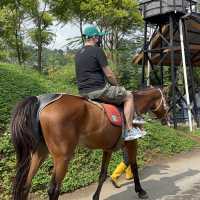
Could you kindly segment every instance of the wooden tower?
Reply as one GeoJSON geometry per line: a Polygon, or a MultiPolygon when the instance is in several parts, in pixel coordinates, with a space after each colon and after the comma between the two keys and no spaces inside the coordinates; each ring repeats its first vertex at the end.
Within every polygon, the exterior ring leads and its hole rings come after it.
{"type": "Polygon", "coordinates": [[[190,0],[140,0],[140,6],[141,12],[143,16],[145,24],[144,29],[144,45],[141,53],[134,57],[134,63],[138,63],[142,65],[142,75],[141,82],[142,86],[148,85],[152,74],[156,80],[158,85],[163,86],[164,84],[165,68],[170,69],[171,91],[171,99],[170,108],[173,115],[172,120],[173,118],[174,127],[177,127],[176,108],[180,101],[185,102],[188,112],[190,130],[192,130],[192,113],[197,124],[199,127],[199,121],[197,109],[197,105],[195,95],[195,87],[193,73],[193,67],[200,65],[200,16],[196,11],[196,1],[190,0]],[[193,102],[193,108],[191,108],[191,102],[193,102]],[[151,76],[149,75],[151,70],[151,76]]]}

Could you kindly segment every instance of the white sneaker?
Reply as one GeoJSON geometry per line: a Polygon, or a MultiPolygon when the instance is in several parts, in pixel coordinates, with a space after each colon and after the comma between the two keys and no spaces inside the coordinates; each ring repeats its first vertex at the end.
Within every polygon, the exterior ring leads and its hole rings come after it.
{"type": "Polygon", "coordinates": [[[133,129],[127,130],[125,132],[125,136],[124,140],[127,141],[129,141],[137,139],[143,136],[141,133],[141,130],[136,128],[131,128],[133,129]]]}

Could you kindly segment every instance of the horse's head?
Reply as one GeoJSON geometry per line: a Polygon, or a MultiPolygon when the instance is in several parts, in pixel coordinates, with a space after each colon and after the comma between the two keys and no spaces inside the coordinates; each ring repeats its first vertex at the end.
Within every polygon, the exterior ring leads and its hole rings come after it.
{"type": "Polygon", "coordinates": [[[156,117],[160,119],[162,124],[165,125],[166,125],[170,126],[169,113],[168,114],[169,107],[167,106],[167,102],[164,95],[162,90],[159,88],[154,88],[157,90],[155,91],[159,93],[158,99],[157,97],[151,108],[151,110],[156,116],[156,117]]]}

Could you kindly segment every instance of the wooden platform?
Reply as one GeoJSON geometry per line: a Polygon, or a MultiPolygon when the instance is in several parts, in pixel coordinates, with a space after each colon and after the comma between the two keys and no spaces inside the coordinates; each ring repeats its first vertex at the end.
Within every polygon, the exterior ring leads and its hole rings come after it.
{"type": "MultiPolygon", "coordinates": [[[[183,16],[182,18],[186,20],[186,28],[188,33],[189,45],[190,49],[192,66],[200,66],[200,13],[191,13],[183,16]]],[[[153,53],[151,50],[151,59],[153,64],[159,66],[160,58],[160,42],[162,37],[164,36],[166,40],[162,47],[163,51],[163,54],[167,54],[163,62],[162,63],[167,66],[171,65],[170,56],[170,51],[172,51],[168,48],[169,44],[169,33],[169,24],[167,24],[162,27],[162,36],[158,31],[151,40],[151,44],[150,45],[153,50],[153,53]]],[[[179,32],[177,32],[174,37],[175,37],[174,49],[175,53],[175,65],[179,66],[182,60],[181,53],[180,37],[179,32]]],[[[144,57],[143,50],[138,54],[134,55],[133,60],[133,64],[137,64],[142,65],[143,55],[144,57]]]]}

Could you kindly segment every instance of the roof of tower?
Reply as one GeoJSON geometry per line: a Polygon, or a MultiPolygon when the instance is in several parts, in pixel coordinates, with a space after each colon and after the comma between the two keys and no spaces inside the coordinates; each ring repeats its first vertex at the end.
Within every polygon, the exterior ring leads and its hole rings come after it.
{"type": "Polygon", "coordinates": [[[166,22],[168,19],[168,15],[172,13],[178,18],[192,11],[196,11],[197,5],[196,7],[197,1],[195,0],[140,0],[139,2],[140,6],[140,10],[143,17],[145,21],[147,21],[153,24],[162,23],[166,22]]]}
{"type": "MultiPolygon", "coordinates": [[[[200,14],[196,13],[190,13],[182,17],[186,22],[186,26],[188,38],[189,47],[190,47],[191,58],[191,62],[193,66],[200,66],[200,14]]],[[[154,65],[160,65],[160,52],[159,50],[161,46],[161,40],[162,42],[163,54],[167,54],[165,58],[162,63],[162,64],[167,66],[171,65],[170,54],[171,49],[169,48],[168,48],[170,40],[169,25],[170,24],[167,24],[162,26],[162,30],[161,34],[157,31],[151,39],[151,42],[149,46],[155,51],[153,53],[151,50],[151,60],[154,65]],[[166,40],[162,40],[163,35],[166,40]]],[[[175,59],[174,61],[177,66],[181,64],[182,60],[181,54],[180,33],[177,31],[174,35],[174,43],[175,59]]],[[[133,59],[133,63],[136,64],[142,64],[143,56],[143,50],[141,50],[139,54],[134,55],[133,59]]]]}

